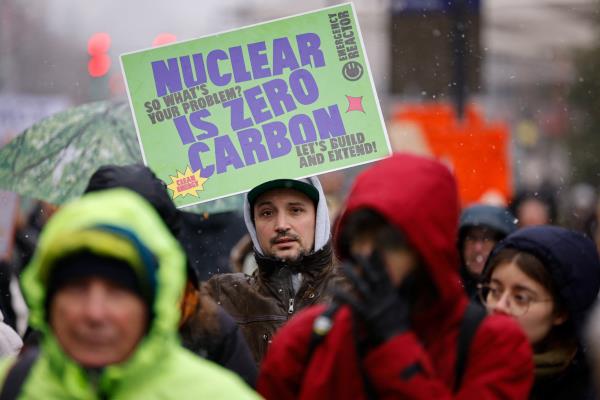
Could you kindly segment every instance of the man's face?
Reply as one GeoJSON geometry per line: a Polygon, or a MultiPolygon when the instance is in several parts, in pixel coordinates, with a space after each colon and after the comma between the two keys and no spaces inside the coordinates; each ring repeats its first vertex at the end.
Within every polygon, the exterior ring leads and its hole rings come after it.
{"type": "Polygon", "coordinates": [[[496,243],[496,236],[492,230],[484,227],[472,227],[467,230],[465,237],[463,248],[463,255],[467,269],[472,275],[477,277],[481,275],[487,259],[496,243]]]}
{"type": "Polygon", "coordinates": [[[265,255],[288,261],[296,261],[301,255],[310,253],[314,245],[316,212],[314,204],[309,197],[294,189],[273,189],[259,196],[254,203],[254,221],[259,243],[265,255]]]}
{"type": "Polygon", "coordinates": [[[91,277],[71,282],[57,291],[50,305],[50,323],[55,336],[65,352],[75,361],[85,367],[99,367],[122,362],[128,359],[145,333],[148,320],[147,309],[144,301],[129,290],[103,278],[97,277],[91,277]]]}

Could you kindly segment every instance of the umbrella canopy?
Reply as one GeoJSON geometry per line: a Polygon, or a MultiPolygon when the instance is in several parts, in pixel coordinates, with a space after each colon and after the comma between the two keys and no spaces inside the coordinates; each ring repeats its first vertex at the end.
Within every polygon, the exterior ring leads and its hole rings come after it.
{"type": "MultiPolygon", "coordinates": [[[[0,150],[0,188],[18,193],[23,196],[39,199],[55,204],[61,204],[73,198],[81,196],[91,175],[101,166],[106,164],[123,165],[143,162],[136,133],[128,103],[124,101],[103,101],[83,105],[61,112],[43,120],[29,128],[0,150]]],[[[212,213],[242,209],[242,196],[238,195],[186,208],[188,212],[212,213]]]]}

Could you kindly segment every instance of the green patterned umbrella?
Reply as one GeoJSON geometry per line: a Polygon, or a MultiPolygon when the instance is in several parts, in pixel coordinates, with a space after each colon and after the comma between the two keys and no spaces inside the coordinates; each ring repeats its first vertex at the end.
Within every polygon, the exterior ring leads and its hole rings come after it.
{"type": "MultiPolygon", "coordinates": [[[[104,101],[87,104],[64,111],[45,119],[29,128],[0,150],[0,189],[16,192],[23,196],[47,201],[54,204],[61,204],[82,194],[90,177],[97,168],[106,164],[124,165],[143,162],[129,106],[125,101],[116,102],[104,101]]],[[[190,207],[186,207],[186,211],[213,213],[242,209],[242,196],[238,195],[190,207]]]]}

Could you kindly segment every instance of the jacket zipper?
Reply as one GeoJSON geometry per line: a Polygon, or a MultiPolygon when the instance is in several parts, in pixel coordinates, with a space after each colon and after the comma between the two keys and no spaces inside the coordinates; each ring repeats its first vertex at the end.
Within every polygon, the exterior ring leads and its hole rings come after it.
{"type": "Polygon", "coordinates": [[[290,272],[289,279],[289,293],[290,297],[288,301],[288,314],[293,314],[294,310],[294,299],[295,293],[294,293],[292,277],[291,273],[290,272]]]}

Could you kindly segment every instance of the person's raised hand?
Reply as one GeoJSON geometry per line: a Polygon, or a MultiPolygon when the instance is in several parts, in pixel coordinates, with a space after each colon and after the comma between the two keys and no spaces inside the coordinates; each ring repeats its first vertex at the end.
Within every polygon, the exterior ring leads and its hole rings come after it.
{"type": "Polygon", "coordinates": [[[403,332],[407,331],[410,327],[408,302],[399,293],[398,289],[393,286],[378,253],[374,252],[369,258],[357,256],[354,257],[355,265],[354,267],[347,262],[341,265],[342,271],[351,283],[355,290],[356,296],[346,292],[337,292],[335,298],[338,303],[348,304],[357,318],[364,323],[367,332],[368,338],[372,345],[376,346],[403,332]],[[355,266],[363,272],[359,275],[355,270],[355,266]]]}

